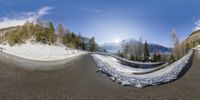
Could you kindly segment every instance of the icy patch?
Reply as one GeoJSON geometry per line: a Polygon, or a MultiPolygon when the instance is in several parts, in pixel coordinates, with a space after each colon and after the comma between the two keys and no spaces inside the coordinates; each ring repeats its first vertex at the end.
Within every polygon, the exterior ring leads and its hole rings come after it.
{"type": "Polygon", "coordinates": [[[86,52],[80,51],[81,50],[70,49],[60,44],[54,45],[52,45],[37,43],[32,44],[34,43],[27,42],[27,43],[19,45],[11,46],[7,44],[4,45],[0,44],[0,48],[2,52],[12,55],[27,59],[31,60],[42,61],[55,61],[65,59],[69,57],[77,56],[86,52]]]}
{"type": "Polygon", "coordinates": [[[192,49],[189,53],[177,61],[172,64],[161,69],[150,73],[145,74],[141,74],[137,75],[132,73],[137,72],[145,71],[148,69],[143,69],[131,68],[127,66],[120,65],[117,61],[117,60],[112,57],[99,55],[100,54],[93,54],[92,56],[96,62],[101,72],[106,74],[110,76],[111,79],[121,84],[122,85],[129,85],[137,87],[143,87],[151,85],[158,85],[158,84],[170,82],[178,78],[178,75],[183,71],[185,67],[189,67],[190,66],[185,66],[188,64],[191,57],[193,53],[193,51],[192,49]]]}

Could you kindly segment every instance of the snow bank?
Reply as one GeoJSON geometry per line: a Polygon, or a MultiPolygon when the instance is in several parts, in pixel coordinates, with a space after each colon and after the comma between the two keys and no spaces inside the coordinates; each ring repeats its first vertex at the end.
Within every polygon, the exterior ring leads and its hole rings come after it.
{"type": "Polygon", "coordinates": [[[50,45],[38,43],[32,43],[28,42],[25,44],[17,45],[13,46],[7,45],[9,44],[4,45],[0,44],[0,48],[2,52],[12,55],[27,59],[31,60],[42,61],[55,61],[65,59],[69,57],[77,56],[84,53],[85,52],[79,51],[81,50],[76,50],[67,48],[64,46],[60,44],[54,45],[50,45]]]}
{"type": "Polygon", "coordinates": [[[119,63],[130,66],[140,68],[148,68],[157,67],[164,64],[165,63],[167,62],[142,62],[132,61],[119,57],[118,56],[106,53],[91,53],[93,54],[97,54],[101,55],[110,56],[117,59],[118,61],[119,59],[119,63]]]}
{"type": "Polygon", "coordinates": [[[117,60],[112,57],[95,54],[92,55],[98,66],[100,71],[110,76],[111,79],[114,80],[123,85],[129,85],[137,87],[143,87],[151,85],[157,85],[162,83],[166,83],[174,80],[178,78],[178,77],[185,68],[190,66],[185,66],[188,64],[191,57],[193,53],[193,51],[192,49],[189,53],[177,61],[170,65],[150,73],[142,74],[133,74],[133,72],[137,72],[146,71],[146,69],[140,69],[131,68],[127,66],[120,65],[117,60]]]}
{"type": "Polygon", "coordinates": [[[128,66],[122,64],[120,63],[122,62],[117,59],[113,57],[107,55],[103,55],[93,54],[94,59],[99,62],[106,64],[108,66],[112,66],[116,71],[120,71],[124,73],[131,74],[138,74],[151,72],[155,70],[159,69],[166,66],[166,64],[165,64],[162,66],[161,66],[154,68],[136,68],[128,66]]]}

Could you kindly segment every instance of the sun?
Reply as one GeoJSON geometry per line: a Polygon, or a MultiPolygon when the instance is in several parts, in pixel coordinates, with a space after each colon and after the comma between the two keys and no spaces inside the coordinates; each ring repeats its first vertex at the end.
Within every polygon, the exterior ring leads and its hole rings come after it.
{"type": "Polygon", "coordinates": [[[117,43],[117,45],[120,41],[120,39],[118,38],[114,38],[113,42],[117,43]]]}

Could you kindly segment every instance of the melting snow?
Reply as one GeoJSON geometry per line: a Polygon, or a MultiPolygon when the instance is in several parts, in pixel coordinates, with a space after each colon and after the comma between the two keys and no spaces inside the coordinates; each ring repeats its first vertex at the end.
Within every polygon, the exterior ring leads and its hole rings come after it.
{"type": "Polygon", "coordinates": [[[151,70],[156,70],[154,69],[144,69],[132,68],[128,66],[122,65],[120,64],[118,60],[113,57],[106,55],[108,56],[98,54],[94,54],[92,55],[98,66],[100,71],[110,76],[111,79],[114,80],[123,85],[131,85],[137,87],[143,87],[151,85],[157,85],[162,83],[166,83],[174,80],[178,78],[178,77],[185,67],[189,67],[190,66],[185,66],[188,64],[191,57],[193,53],[193,51],[192,49],[189,53],[177,61],[170,65],[162,68],[156,71],[150,72],[152,73],[140,74],[132,74],[135,72],[139,73],[141,72],[145,72],[151,70]]]}

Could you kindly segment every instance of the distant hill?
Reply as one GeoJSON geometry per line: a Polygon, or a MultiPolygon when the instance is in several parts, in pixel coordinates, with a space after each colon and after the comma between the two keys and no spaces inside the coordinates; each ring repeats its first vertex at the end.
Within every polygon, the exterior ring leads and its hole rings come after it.
{"type": "Polygon", "coordinates": [[[154,44],[150,43],[149,46],[149,52],[152,53],[153,53],[158,50],[159,51],[162,53],[164,53],[171,54],[172,52],[172,48],[166,47],[158,44],[154,44]]]}
{"type": "MultiPolygon", "coordinates": [[[[133,38],[131,38],[129,39],[123,40],[119,43],[112,43],[114,42],[109,43],[105,43],[102,45],[100,46],[110,53],[117,53],[118,50],[121,50],[121,45],[122,43],[137,44],[142,43],[133,38]]],[[[155,51],[159,51],[161,53],[168,53],[169,54],[170,53],[171,55],[172,51],[172,48],[167,47],[157,44],[149,43],[149,49],[150,53],[154,53],[155,51]]]]}
{"type": "Polygon", "coordinates": [[[103,48],[108,52],[111,53],[115,53],[122,47],[118,44],[113,42],[109,43],[105,43],[102,45],[100,46],[103,48]]]}

